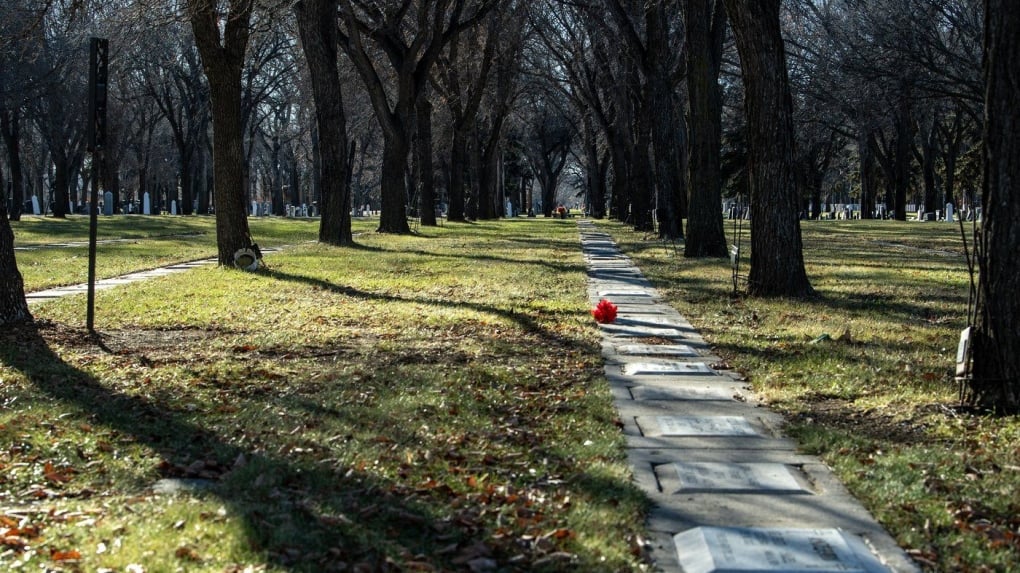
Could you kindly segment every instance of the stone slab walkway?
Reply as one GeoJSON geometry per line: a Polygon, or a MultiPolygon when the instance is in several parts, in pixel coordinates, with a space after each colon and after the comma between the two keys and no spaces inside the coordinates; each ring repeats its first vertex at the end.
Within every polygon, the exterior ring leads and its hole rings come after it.
{"type": "Polygon", "coordinates": [[[609,235],[599,231],[591,221],[579,221],[582,247],[589,271],[589,297],[593,306],[603,297],[618,305],[620,314],[614,323],[602,325],[605,368],[628,443],[628,452],[636,483],[654,503],[648,522],[656,568],[666,573],[780,572],[843,573],[914,572],[920,569],[818,459],[799,453],[792,441],[784,437],[782,417],[760,406],[747,386],[737,375],[712,368],[721,361],[689,323],[665,302],[630,259],[621,253],[609,235]]]}

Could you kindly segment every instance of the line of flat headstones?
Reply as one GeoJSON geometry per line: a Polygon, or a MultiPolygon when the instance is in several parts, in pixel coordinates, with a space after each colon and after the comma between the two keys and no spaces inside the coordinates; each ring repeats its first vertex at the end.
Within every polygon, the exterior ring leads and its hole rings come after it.
{"type": "MultiPolygon", "coordinates": [[[[686,573],[755,571],[814,572],[868,572],[887,571],[859,537],[834,529],[697,526],[674,535],[673,540],[681,567],[686,573]]],[[[637,268],[607,234],[594,231],[593,224],[582,222],[582,245],[592,281],[605,287],[595,290],[594,302],[605,297],[620,306],[620,318],[613,324],[603,325],[604,335],[617,338],[653,338],[675,342],[684,338],[689,326],[658,316],[655,307],[666,308],[637,268]]],[[[791,493],[812,494],[803,477],[796,476],[789,465],[776,463],[689,462],[684,461],[655,467],[655,472],[661,488],[663,482],[680,484],[673,490],[678,494],[698,492],[787,494],[791,493]]],[[[607,367],[607,372],[618,367],[623,377],[679,377],[691,375],[719,375],[706,364],[668,358],[695,358],[701,355],[690,346],[683,344],[635,344],[616,344],[615,353],[626,356],[656,357],[607,367]]],[[[763,437],[744,416],[662,416],[634,418],[641,435],[649,437],[763,437]]],[[[724,389],[676,388],[637,385],[628,388],[633,400],[733,400],[733,394],[724,389]]]]}

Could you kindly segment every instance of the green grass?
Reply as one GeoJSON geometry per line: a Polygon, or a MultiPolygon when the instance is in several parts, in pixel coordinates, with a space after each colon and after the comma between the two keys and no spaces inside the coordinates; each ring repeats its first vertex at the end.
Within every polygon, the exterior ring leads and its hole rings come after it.
{"type": "Polygon", "coordinates": [[[464,570],[490,559],[505,571],[619,571],[643,569],[639,540],[646,500],[631,483],[609,390],[602,374],[598,332],[587,311],[585,271],[574,221],[520,220],[424,229],[420,236],[360,235],[357,248],[340,249],[307,243],[267,256],[265,271],[247,273],[210,267],[96,293],[96,340],[80,328],[84,296],[70,297],[33,307],[37,325],[0,333],[0,568],[126,571],[134,563],[153,571],[464,570]],[[151,487],[164,478],[208,479],[209,488],[189,494],[155,494],[151,487]]]}
{"type": "MultiPolygon", "coordinates": [[[[179,262],[216,257],[215,218],[211,216],[171,217],[165,216],[117,215],[98,218],[97,241],[116,241],[97,245],[96,272],[99,279],[160,267],[179,262]]],[[[24,279],[26,290],[31,291],[86,282],[88,277],[88,254],[89,218],[85,216],[69,216],[64,220],[50,217],[23,216],[21,220],[11,222],[15,237],[17,262],[24,279]]],[[[249,225],[255,241],[262,247],[277,247],[317,240],[318,219],[249,218],[249,225]]],[[[378,222],[360,219],[355,221],[355,232],[368,232],[378,222]]]]}
{"type": "MultiPolygon", "coordinates": [[[[674,255],[672,250],[617,223],[598,223],[610,232],[677,309],[687,317],[731,367],[745,374],[765,402],[790,416],[789,432],[836,470],[841,479],[925,569],[933,571],[1020,571],[1020,422],[1016,417],[996,418],[960,405],[958,386],[954,380],[957,340],[965,324],[969,282],[959,230],[953,225],[873,221],[803,222],[806,268],[818,297],[807,300],[733,298],[729,260],[688,260],[674,255]],[[813,342],[826,333],[829,339],[813,342]]],[[[746,276],[748,261],[745,253],[742,270],[746,276]]],[[[744,246],[750,245],[745,224],[744,246]]]]}

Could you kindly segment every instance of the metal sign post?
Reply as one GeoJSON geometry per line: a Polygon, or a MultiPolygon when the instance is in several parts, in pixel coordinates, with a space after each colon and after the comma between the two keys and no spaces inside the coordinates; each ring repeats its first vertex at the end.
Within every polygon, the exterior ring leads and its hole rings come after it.
{"type": "Polygon", "coordinates": [[[109,46],[107,39],[90,38],[90,61],[88,91],[88,104],[87,133],[88,151],[92,153],[90,210],[88,281],[86,326],[89,332],[94,332],[95,271],[99,190],[99,171],[102,164],[103,150],[105,146],[106,130],[107,89],[109,46]]]}

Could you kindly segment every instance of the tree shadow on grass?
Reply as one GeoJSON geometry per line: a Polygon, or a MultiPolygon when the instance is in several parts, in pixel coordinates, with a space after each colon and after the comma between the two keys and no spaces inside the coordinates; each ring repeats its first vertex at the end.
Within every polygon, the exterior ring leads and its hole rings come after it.
{"type": "MultiPolygon", "coordinates": [[[[140,396],[119,392],[65,361],[51,348],[51,338],[82,349],[93,342],[83,331],[68,332],[54,325],[31,324],[7,329],[0,337],[0,361],[26,375],[35,389],[72,411],[81,411],[82,422],[111,429],[156,453],[164,461],[159,465],[164,476],[194,478],[186,472],[198,461],[216,475],[202,474],[214,482],[202,495],[214,496],[227,506],[228,514],[242,520],[249,546],[270,564],[290,571],[333,571],[358,566],[360,571],[396,571],[400,567],[393,564],[416,555],[438,569],[458,569],[450,560],[463,552],[453,550],[443,554],[438,547],[465,547],[477,540],[481,527],[477,523],[454,516],[436,517],[428,498],[443,491],[408,491],[406,487],[370,476],[356,468],[329,465],[313,459],[268,453],[263,450],[243,447],[190,419],[189,414],[140,396]]],[[[345,415],[334,408],[320,411],[324,415],[345,415]]]]}
{"type": "MultiPolygon", "coordinates": [[[[230,519],[240,520],[246,544],[270,566],[289,571],[396,571],[415,561],[428,570],[467,570],[471,559],[492,557],[506,571],[598,570],[597,556],[579,555],[574,562],[551,561],[549,566],[536,566],[537,561],[557,550],[551,540],[522,542],[509,534],[500,542],[492,541],[494,525],[481,518],[486,512],[514,510],[525,498],[508,507],[498,505],[491,492],[469,497],[443,484],[421,487],[383,478],[355,462],[344,463],[340,441],[331,448],[296,434],[285,442],[271,434],[268,442],[256,437],[260,428],[240,427],[237,419],[210,418],[192,410],[169,397],[173,392],[127,393],[62,359],[56,348],[69,346],[90,354],[124,353],[80,330],[70,330],[57,324],[41,323],[9,328],[0,335],[0,362],[24,374],[34,391],[60,404],[54,411],[75,412],[62,423],[83,423],[108,429],[161,458],[158,477],[149,467],[134,467],[138,479],[118,482],[119,487],[131,489],[158,478],[209,478],[212,486],[196,494],[223,502],[230,519]],[[317,453],[287,446],[310,444],[317,453]]],[[[387,443],[430,447],[417,442],[415,421],[384,419],[385,411],[369,422],[358,418],[363,412],[332,402],[324,402],[283,387],[253,394],[233,391],[232,403],[247,411],[296,419],[338,420],[370,432],[378,431],[387,443]]],[[[586,480],[582,467],[572,492],[600,507],[616,504],[605,492],[623,495],[630,491],[625,481],[586,480]]],[[[520,445],[494,427],[477,429],[492,439],[505,441],[511,449],[554,445],[532,431],[519,435],[520,445]]],[[[545,332],[532,318],[473,304],[476,309],[510,316],[528,329],[545,332]]],[[[145,485],[141,491],[115,491],[127,497],[148,493],[145,485]]],[[[323,286],[307,276],[289,278],[323,286]]],[[[497,407],[493,404],[478,403],[479,412],[497,407]]],[[[499,503],[509,503],[510,492],[499,503]]],[[[564,337],[562,344],[578,342],[564,337]]],[[[199,549],[216,552],[216,546],[199,549]]]]}

